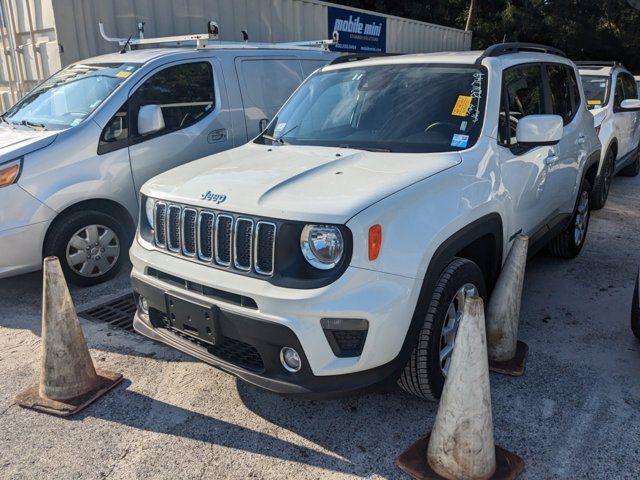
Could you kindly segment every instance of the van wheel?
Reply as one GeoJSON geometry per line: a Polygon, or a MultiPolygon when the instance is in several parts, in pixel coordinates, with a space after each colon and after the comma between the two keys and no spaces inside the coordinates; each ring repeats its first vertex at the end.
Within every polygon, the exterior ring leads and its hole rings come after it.
{"type": "Polygon", "coordinates": [[[594,187],[591,193],[591,206],[592,210],[599,210],[605,206],[608,196],[613,175],[615,159],[615,155],[612,150],[608,150],[604,162],[600,176],[596,179],[594,187]]]}
{"type": "Polygon", "coordinates": [[[590,186],[588,180],[584,179],[579,193],[571,220],[567,228],[562,231],[554,238],[550,242],[548,246],[549,252],[558,257],[570,259],[576,257],[580,252],[585,242],[587,234],[590,218],[590,186]]]}
{"type": "Polygon", "coordinates": [[[119,220],[108,214],[97,211],[81,211],[71,213],[57,220],[47,236],[44,256],[58,256],[66,279],[75,285],[84,286],[94,285],[105,281],[115,276],[123,265],[130,239],[126,228],[122,226],[119,220]]]}
{"type": "Polygon", "coordinates": [[[640,171],[640,147],[633,163],[627,166],[620,170],[619,175],[629,177],[633,177],[637,176],[640,171]]]}
{"type": "Polygon", "coordinates": [[[441,274],[429,304],[426,316],[415,347],[403,372],[398,381],[400,388],[406,392],[422,398],[434,400],[440,397],[450,363],[456,336],[466,297],[478,295],[486,302],[486,290],[485,281],[481,270],[473,261],[456,257],[441,274]]]}

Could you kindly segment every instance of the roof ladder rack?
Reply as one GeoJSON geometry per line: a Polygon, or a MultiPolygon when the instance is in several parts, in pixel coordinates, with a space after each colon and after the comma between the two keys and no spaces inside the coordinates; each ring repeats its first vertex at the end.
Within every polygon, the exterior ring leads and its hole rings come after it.
{"type": "Polygon", "coordinates": [[[132,36],[125,38],[111,37],[106,34],[103,23],[99,21],[99,30],[102,37],[109,42],[117,43],[122,47],[121,54],[131,49],[132,46],[142,45],[175,44],[179,46],[187,42],[195,42],[197,49],[204,49],[208,47],[222,47],[227,46],[251,48],[285,48],[289,47],[298,48],[320,48],[323,50],[329,50],[329,47],[338,43],[339,39],[339,35],[337,31],[333,32],[332,39],[328,40],[319,40],[292,42],[268,43],[252,43],[248,42],[248,34],[246,30],[242,31],[244,41],[242,43],[218,41],[219,28],[216,22],[210,21],[207,24],[208,33],[166,37],[148,38],[144,38],[144,22],[138,23],[138,29],[139,35],[136,39],[132,36]],[[208,43],[215,40],[215,44],[208,43]]]}

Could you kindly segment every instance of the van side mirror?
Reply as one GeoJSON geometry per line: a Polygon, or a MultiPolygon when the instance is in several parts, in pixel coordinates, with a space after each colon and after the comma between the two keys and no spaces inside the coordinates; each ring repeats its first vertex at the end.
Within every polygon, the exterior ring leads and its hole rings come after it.
{"type": "Polygon", "coordinates": [[[525,146],[548,146],[557,144],[562,139],[563,131],[563,119],[558,115],[544,115],[529,115],[522,118],[518,121],[516,129],[516,140],[518,144],[525,146]]]}
{"type": "Polygon", "coordinates": [[[259,128],[260,132],[264,132],[268,126],[269,122],[269,119],[265,118],[264,118],[259,121],[259,128]]]}
{"type": "Polygon", "coordinates": [[[160,105],[151,104],[140,107],[138,114],[138,135],[148,135],[163,130],[165,127],[164,119],[160,105]]]}
{"type": "Polygon", "coordinates": [[[624,111],[640,111],[640,99],[629,99],[622,101],[619,108],[624,111]]]}

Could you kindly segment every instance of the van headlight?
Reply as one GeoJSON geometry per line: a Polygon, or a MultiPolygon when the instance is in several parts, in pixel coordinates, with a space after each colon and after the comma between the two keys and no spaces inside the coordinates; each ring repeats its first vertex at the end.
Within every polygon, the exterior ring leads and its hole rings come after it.
{"type": "Polygon", "coordinates": [[[15,183],[19,178],[22,167],[22,158],[19,158],[8,162],[6,162],[0,165],[0,187],[8,186],[15,183]]]}
{"type": "Polygon", "coordinates": [[[344,252],[344,241],[339,227],[328,225],[306,225],[302,231],[300,241],[301,248],[303,255],[308,263],[314,267],[321,270],[328,270],[334,268],[340,261],[344,252]]]}
{"type": "Polygon", "coordinates": [[[145,208],[146,218],[149,226],[152,230],[154,227],[154,210],[156,202],[156,200],[151,198],[146,198],[145,208]]]}

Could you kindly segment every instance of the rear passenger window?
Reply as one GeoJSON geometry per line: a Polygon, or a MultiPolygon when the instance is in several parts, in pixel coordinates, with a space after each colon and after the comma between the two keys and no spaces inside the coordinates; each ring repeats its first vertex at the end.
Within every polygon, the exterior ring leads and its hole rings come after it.
{"type": "Polygon", "coordinates": [[[542,71],[540,65],[525,65],[513,67],[503,72],[503,86],[502,103],[499,122],[499,143],[506,146],[516,145],[516,130],[518,121],[528,115],[545,113],[544,93],[542,71]]]}
{"type": "Polygon", "coordinates": [[[565,65],[547,65],[546,68],[549,80],[551,100],[552,113],[562,117],[565,125],[572,120],[574,112],[574,106],[572,100],[571,83],[570,85],[568,70],[565,65]]]}
{"type": "MultiPolygon", "coordinates": [[[[195,62],[169,67],[155,74],[144,82],[142,86],[132,95],[129,102],[132,117],[130,125],[133,135],[137,137],[137,114],[141,106],[154,104],[160,106],[164,117],[165,129],[154,136],[164,134],[191,126],[212,111],[215,103],[212,67],[209,62],[195,62]]],[[[138,141],[149,137],[139,137],[138,141]]]]}

